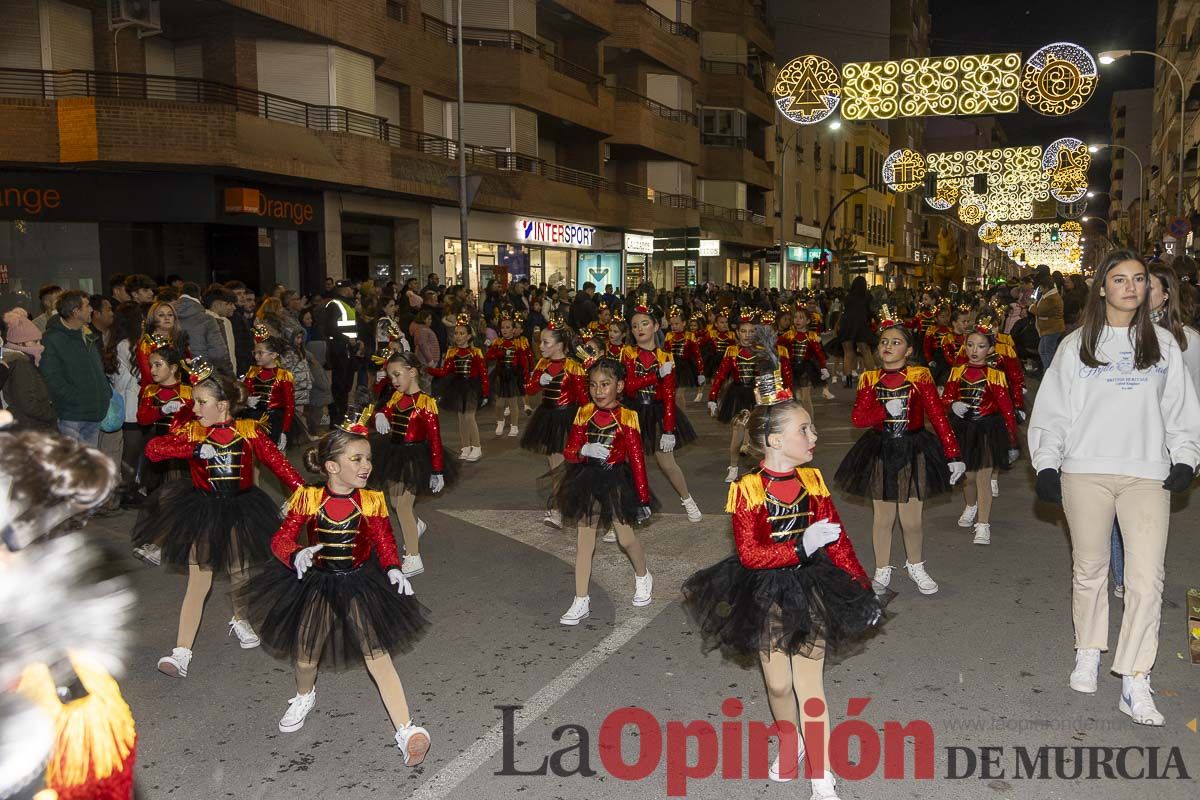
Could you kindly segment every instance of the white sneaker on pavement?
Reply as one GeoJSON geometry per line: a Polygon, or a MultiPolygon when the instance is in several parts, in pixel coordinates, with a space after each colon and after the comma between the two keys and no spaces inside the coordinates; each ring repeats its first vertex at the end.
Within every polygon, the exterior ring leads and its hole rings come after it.
{"type": "Polygon", "coordinates": [[[617,542],[617,536],[615,530],[610,530],[603,535],[601,541],[608,543],[613,543],[617,542]]]}
{"type": "Polygon", "coordinates": [[[835,787],[835,777],[830,771],[824,771],[824,777],[811,779],[812,793],[811,800],[839,800],[835,787]]]}
{"type": "Polygon", "coordinates": [[[875,570],[872,582],[873,588],[877,595],[883,594],[884,590],[888,589],[892,577],[893,567],[890,565],[881,567],[875,570]]]}
{"type": "Polygon", "coordinates": [[[1097,692],[1097,676],[1101,653],[1098,648],[1081,648],[1076,651],[1075,665],[1069,677],[1070,688],[1078,692],[1091,694],[1097,692]]]}
{"type": "Polygon", "coordinates": [[[804,756],[805,752],[803,739],[797,737],[797,743],[798,751],[796,761],[788,768],[782,770],[780,765],[782,753],[778,754],[769,768],[768,776],[771,781],[778,782],[789,782],[796,779],[800,776],[800,765],[804,763],[804,756]]]}
{"type": "Polygon", "coordinates": [[[409,723],[397,730],[395,737],[396,744],[401,752],[405,766],[417,766],[423,761],[431,746],[431,738],[427,730],[422,727],[414,725],[410,719],[409,723]]]}
{"type": "Polygon", "coordinates": [[[641,576],[635,576],[635,592],[632,599],[632,605],[636,607],[642,607],[650,604],[653,584],[653,575],[647,571],[645,575],[641,576]]]}
{"type": "Polygon", "coordinates": [[[482,447],[474,446],[466,449],[466,453],[463,457],[463,460],[469,462],[476,462],[482,458],[482,447]]]}
{"type": "Polygon", "coordinates": [[[928,574],[924,566],[925,562],[914,564],[906,562],[905,567],[910,577],[917,585],[919,592],[926,595],[935,594],[938,590],[938,585],[928,574]]]}
{"type": "Polygon", "coordinates": [[[698,391],[693,399],[693,403],[698,403],[703,402],[704,398],[704,390],[702,389],[698,391]]]}
{"type": "Polygon", "coordinates": [[[976,523],[974,526],[974,534],[973,543],[977,545],[989,545],[991,541],[990,530],[990,523],[976,523]]]}
{"type": "Polygon", "coordinates": [[[466,460],[472,448],[470,447],[464,447],[460,450],[459,457],[460,460],[466,460]]]}
{"type": "Polygon", "coordinates": [[[991,481],[991,489],[992,497],[995,498],[999,497],[1000,492],[998,479],[994,478],[991,481]]]}
{"type": "Polygon", "coordinates": [[[688,497],[682,499],[681,502],[686,512],[688,518],[690,522],[698,522],[702,520],[702,514],[693,498],[689,495],[688,497]]]}
{"type": "Polygon", "coordinates": [[[241,649],[251,649],[260,646],[260,638],[253,629],[249,622],[235,617],[230,620],[229,625],[229,635],[236,635],[241,649]]]}
{"type": "Polygon", "coordinates": [[[822,387],[822,397],[827,400],[832,400],[836,399],[836,395],[830,391],[830,390],[827,384],[826,386],[822,387]]]}
{"type": "Polygon", "coordinates": [[[967,505],[964,509],[957,522],[959,527],[970,528],[974,525],[978,512],[978,505],[967,505]]]}
{"type": "Polygon", "coordinates": [[[550,510],[543,519],[543,523],[551,527],[558,529],[562,529],[562,522],[561,513],[557,510],[550,510]]]}
{"type": "Polygon", "coordinates": [[[518,426],[515,424],[510,425],[508,434],[509,438],[515,438],[520,435],[518,426]]]}
{"type": "Polygon", "coordinates": [[[1118,709],[1123,713],[1129,715],[1134,723],[1149,726],[1163,726],[1165,722],[1164,717],[1157,709],[1152,696],[1153,691],[1150,685],[1149,675],[1144,673],[1131,676],[1122,676],[1122,691],[1118,709]]]}
{"type": "Polygon", "coordinates": [[[583,597],[575,597],[569,609],[560,618],[560,623],[564,625],[571,626],[577,625],[584,619],[590,615],[590,596],[583,597]]]}
{"type": "Polygon", "coordinates": [[[424,568],[421,555],[403,555],[401,570],[403,576],[407,578],[423,574],[424,568]]]}
{"type": "Polygon", "coordinates": [[[165,675],[178,678],[185,678],[188,673],[188,667],[193,653],[189,648],[175,647],[171,655],[160,658],[157,664],[157,669],[165,675]]]}
{"type": "Polygon", "coordinates": [[[737,466],[729,466],[728,468],[726,477],[724,482],[728,483],[732,483],[736,481],[738,477],[739,470],[737,466]]]}
{"type": "Polygon", "coordinates": [[[148,544],[134,548],[133,555],[140,560],[153,566],[161,566],[161,549],[158,545],[152,544],[148,544]]]}
{"type": "Polygon", "coordinates": [[[287,733],[294,732],[303,727],[307,715],[315,705],[316,695],[314,687],[308,694],[298,694],[288,701],[289,707],[279,722],[278,727],[280,732],[287,733]]]}
{"type": "Polygon", "coordinates": [[[496,423],[495,435],[499,437],[503,435],[505,430],[506,423],[504,419],[502,419],[496,423]]]}

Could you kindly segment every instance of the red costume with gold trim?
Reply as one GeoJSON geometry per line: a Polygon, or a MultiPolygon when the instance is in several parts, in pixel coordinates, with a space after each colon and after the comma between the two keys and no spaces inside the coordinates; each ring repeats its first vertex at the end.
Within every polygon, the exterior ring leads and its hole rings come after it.
{"type": "Polygon", "coordinates": [[[1017,425],[1006,376],[1000,370],[985,366],[961,365],[953,368],[942,392],[942,402],[962,451],[962,458],[969,472],[984,468],[1007,469],[1009,465],[1009,451],[1019,449],[1017,425]],[[957,401],[967,405],[967,413],[962,417],[954,414],[951,407],[957,401]]]}
{"type": "MultiPolygon", "coordinates": [[[[717,417],[720,422],[730,422],[740,411],[752,409],[756,403],[754,396],[754,382],[758,369],[759,352],[752,348],[736,346],[729,346],[713,378],[709,394],[709,402],[717,401],[725,382],[729,380],[729,387],[719,405],[717,417]]],[[[793,379],[789,352],[784,346],[776,344],[776,353],[784,387],[792,389],[793,379]]]]}
{"type": "Polygon", "coordinates": [[[665,334],[663,347],[672,354],[675,364],[675,380],[676,386],[686,388],[694,388],[699,386],[698,376],[703,375],[703,364],[698,339],[694,333],[686,330],[680,332],[670,331],[665,334]]]}
{"type": "MultiPolygon", "coordinates": [[[[149,358],[155,350],[160,349],[160,345],[154,341],[154,337],[147,333],[140,338],[133,353],[138,370],[140,387],[145,387],[154,381],[150,373],[149,358]]],[[[165,341],[169,346],[173,346],[174,342],[160,334],[157,334],[158,338],[165,341]]],[[[180,354],[186,359],[190,360],[191,356],[190,350],[186,349],[180,354]]]]}
{"type": "Polygon", "coordinates": [[[638,521],[640,509],[657,507],[646,476],[645,459],[637,413],[625,407],[601,408],[590,402],[580,407],[573,420],[562,455],[565,462],[555,486],[550,506],[560,512],[564,522],[584,524],[603,530],[615,523],[631,525],[638,521]],[[582,454],[583,447],[590,444],[609,448],[604,460],[582,454]]]}
{"type": "Polygon", "coordinates": [[[524,395],[524,389],[532,367],[532,353],[524,336],[509,338],[496,338],[490,345],[485,356],[485,360],[494,364],[490,379],[490,389],[499,397],[519,397],[524,395]]]}
{"type": "Polygon", "coordinates": [[[637,413],[643,439],[644,450],[656,452],[661,434],[673,434],[676,438],[675,450],[695,440],[696,434],[690,422],[675,402],[678,363],[669,351],[661,348],[651,350],[628,344],[622,349],[621,360],[626,370],[624,405],[637,413]],[[662,364],[673,363],[673,369],[664,376],[660,375],[662,364]]]}
{"type": "Polygon", "coordinates": [[[794,328],[780,335],[778,342],[787,351],[794,385],[799,387],[818,385],[822,384],[821,371],[826,369],[827,359],[819,334],[811,330],[799,331],[794,328]]]}
{"type": "Polygon", "coordinates": [[[489,379],[483,354],[476,346],[463,348],[452,346],[447,351],[440,366],[430,366],[425,369],[431,375],[440,379],[445,379],[440,390],[441,406],[458,413],[477,410],[490,395],[489,379]]]}
{"type": "Polygon", "coordinates": [[[526,395],[541,393],[541,401],[525,429],[520,442],[522,449],[545,455],[561,454],[577,408],[589,401],[586,385],[586,374],[581,364],[573,359],[542,359],[537,362],[526,386],[526,395]],[[550,376],[549,382],[542,386],[541,380],[543,375],[550,376]]]}
{"type": "Polygon", "coordinates": [[[376,416],[385,418],[390,428],[389,433],[371,436],[373,468],[370,483],[373,488],[384,489],[398,482],[413,494],[430,493],[430,477],[441,473],[449,484],[453,477],[453,462],[446,460],[440,430],[439,404],[430,396],[419,391],[409,394],[395,392],[384,406],[376,411],[376,416]]]}
{"type": "Polygon", "coordinates": [[[137,413],[137,421],[140,426],[153,426],[153,435],[162,435],[168,432],[172,424],[180,424],[193,419],[192,406],[192,387],[188,384],[178,383],[170,385],[151,383],[141,389],[137,413]],[[170,414],[164,413],[162,409],[165,404],[178,400],[182,405],[180,409],[170,414]]]}
{"type": "Polygon", "coordinates": [[[243,379],[249,397],[259,397],[259,402],[255,407],[248,409],[248,416],[257,416],[266,426],[273,439],[277,440],[281,433],[290,433],[295,411],[294,375],[289,371],[280,367],[271,367],[265,368],[255,365],[248,369],[243,379]]]}

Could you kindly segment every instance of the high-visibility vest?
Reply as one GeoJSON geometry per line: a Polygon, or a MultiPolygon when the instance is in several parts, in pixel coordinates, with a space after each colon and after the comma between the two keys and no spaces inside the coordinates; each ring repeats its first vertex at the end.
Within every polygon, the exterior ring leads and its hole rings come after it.
{"type": "MultiPolygon", "coordinates": [[[[326,308],[335,304],[341,317],[336,321],[336,332],[341,334],[347,338],[352,340],[357,339],[357,334],[356,313],[353,306],[338,298],[334,298],[328,302],[326,308]]],[[[334,331],[328,333],[332,335],[334,331]]]]}

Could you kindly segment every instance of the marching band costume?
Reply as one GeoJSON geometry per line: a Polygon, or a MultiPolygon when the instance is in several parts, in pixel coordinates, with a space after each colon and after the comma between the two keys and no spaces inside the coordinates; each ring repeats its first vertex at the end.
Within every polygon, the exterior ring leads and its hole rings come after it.
{"type": "Polygon", "coordinates": [[[652,495],[648,484],[643,446],[644,432],[639,430],[639,414],[622,406],[604,410],[589,402],[578,409],[573,421],[563,453],[565,465],[554,490],[551,506],[560,512],[565,524],[583,523],[598,530],[607,530],[615,522],[631,526],[644,517],[643,507],[656,509],[658,504],[652,495]],[[606,459],[584,456],[580,451],[588,444],[604,446],[609,451],[606,459]]]}
{"type": "MultiPolygon", "coordinates": [[[[720,397],[716,416],[720,422],[730,423],[740,412],[753,409],[756,404],[754,393],[755,379],[759,354],[754,348],[731,345],[727,349],[713,379],[709,394],[709,402],[717,402],[720,397]],[[728,378],[729,382],[723,396],[720,392],[728,378]]],[[[793,379],[790,356],[784,347],[777,344],[776,348],[780,359],[779,366],[785,387],[791,388],[793,379]]],[[[739,324],[759,322],[754,313],[742,313],[739,317],[739,324]]]]}
{"type": "Polygon", "coordinates": [[[942,392],[942,405],[948,413],[955,402],[963,402],[967,407],[966,413],[961,417],[953,413],[947,415],[968,473],[984,469],[1009,469],[1009,451],[1019,449],[1017,425],[1004,372],[993,368],[962,365],[953,368],[942,392]]]}
{"type": "Polygon", "coordinates": [[[498,398],[523,397],[525,393],[525,386],[532,368],[532,353],[527,339],[523,335],[510,338],[496,338],[486,352],[485,360],[494,364],[490,378],[490,391],[498,398]]]}
{"type": "Polygon", "coordinates": [[[281,367],[264,368],[254,365],[248,369],[242,380],[247,390],[248,402],[255,403],[246,410],[246,417],[256,418],[261,422],[272,441],[279,442],[281,435],[290,434],[295,411],[295,399],[294,376],[291,372],[281,367]],[[248,398],[258,398],[254,402],[248,398]]]}
{"type": "MultiPolygon", "coordinates": [[[[695,388],[700,385],[699,376],[703,375],[703,363],[701,359],[699,342],[695,333],[685,330],[679,332],[669,331],[665,334],[663,347],[670,352],[674,362],[674,370],[675,386],[685,388],[695,388]]],[[[682,311],[673,307],[668,313],[668,319],[675,314],[682,315],[682,311]]]]}
{"type": "Polygon", "coordinates": [[[633,345],[623,347],[620,359],[626,369],[624,405],[635,412],[638,418],[644,450],[650,454],[660,449],[660,439],[663,434],[674,435],[676,450],[697,439],[693,426],[675,401],[676,373],[678,366],[671,353],[661,347],[650,350],[633,345]],[[673,362],[674,366],[665,376],[661,375],[662,365],[673,362]]]}
{"type": "Polygon", "coordinates": [[[541,402],[534,412],[520,442],[522,449],[544,455],[562,454],[578,408],[588,402],[585,373],[579,362],[571,358],[553,360],[542,358],[537,362],[524,390],[527,395],[542,394],[541,402]],[[543,383],[543,376],[548,376],[548,380],[543,383]]]}
{"type": "Polygon", "coordinates": [[[478,348],[471,346],[463,348],[451,346],[447,351],[440,367],[426,367],[429,374],[442,380],[439,391],[442,407],[457,413],[473,412],[479,409],[490,395],[488,374],[483,354],[478,348]]]}
{"type": "Polygon", "coordinates": [[[387,419],[390,427],[389,433],[371,435],[373,467],[369,485],[377,489],[387,489],[395,484],[400,484],[413,495],[431,493],[431,478],[440,474],[446,483],[453,482],[456,470],[454,462],[446,458],[440,433],[439,407],[435,399],[422,392],[418,391],[412,394],[393,392],[386,404],[374,413],[387,419]]]}

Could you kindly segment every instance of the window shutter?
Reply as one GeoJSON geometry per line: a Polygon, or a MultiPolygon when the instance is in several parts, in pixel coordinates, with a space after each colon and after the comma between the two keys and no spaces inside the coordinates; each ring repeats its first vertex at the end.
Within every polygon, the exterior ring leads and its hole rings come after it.
{"type": "Polygon", "coordinates": [[[36,0],[9,0],[0,4],[0,68],[35,69],[42,69],[39,14],[36,0]]]}
{"type": "Polygon", "coordinates": [[[329,48],[331,77],[330,83],[332,88],[330,104],[370,114],[375,114],[375,87],[374,62],[371,57],[336,47],[329,48]]]}
{"type": "Polygon", "coordinates": [[[42,37],[43,45],[48,44],[49,54],[49,63],[46,68],[57,70],[95,70],[91,11],[56,0],[43,0],[41,19],[47,24],[42,37]]]}

